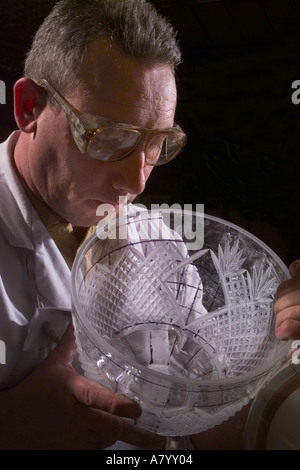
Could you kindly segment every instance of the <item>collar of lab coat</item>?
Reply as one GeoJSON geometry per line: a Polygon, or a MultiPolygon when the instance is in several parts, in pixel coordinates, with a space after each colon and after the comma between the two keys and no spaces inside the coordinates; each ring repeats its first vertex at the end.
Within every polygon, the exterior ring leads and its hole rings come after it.
{"type": "Polygon", "coordinates": [[[9,137],[7,141],[0,145],[0,229],[10,246],[26,249],[21,256],[24,257],[28,276],[34,280],[34,287],[40,300],[39,304],[48,307],[58,306],[62,308],[70,309],[70,280],[71,272],[55,243],[26,195],[22,185],[16,174],[11,161],[14,148],[21,132],[16,131],[9,137]]]}
{"type": "Polygon", "coordinates": [[[0,218],[5,222],[1,224],[1,229],[10,245],[22,247],[32,250],[34,249],[35,229],[42,224],[33,207],[27,197],[21,183],[18,178],[12,165],[12,161],[14,149],[21,131],[16,131],[11,134],[7,140],[0,145],[0,181],[1,189],[0,212],[0,218]]]}

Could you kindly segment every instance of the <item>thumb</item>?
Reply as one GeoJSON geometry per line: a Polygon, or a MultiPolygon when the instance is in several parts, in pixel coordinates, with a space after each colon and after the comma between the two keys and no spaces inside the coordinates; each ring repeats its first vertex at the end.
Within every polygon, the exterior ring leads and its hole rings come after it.
{"type": "Polygon", "coordinates": [[[293,277],[300,276],[300,260],[296,260],[292,262],[289,267],[289,271],[292,278],[293,277]]]}
{"type": "Polygon", "coordinates": [[[61,363],[63,362],[71,365],[77,350],[74,333],[74,328],[71,320],[67,327],[61,339],[55,348],[50,355],[51,359],[61,363]]]}

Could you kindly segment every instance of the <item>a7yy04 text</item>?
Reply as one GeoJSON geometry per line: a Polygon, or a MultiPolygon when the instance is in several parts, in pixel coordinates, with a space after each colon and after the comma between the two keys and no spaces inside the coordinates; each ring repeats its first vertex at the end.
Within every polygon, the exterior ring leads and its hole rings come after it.
{"type": "Polygon", "coordinates": [[[189,464],[193,464],[192,454],[157,454],[153,454],[147,458],[139,456],[122,456],[114,454],[106,458],[106,464],[119,465],[131,465],[135,468],[144,463],[156,465],[169,464],[177,464],[182,465],[189,464]]]}

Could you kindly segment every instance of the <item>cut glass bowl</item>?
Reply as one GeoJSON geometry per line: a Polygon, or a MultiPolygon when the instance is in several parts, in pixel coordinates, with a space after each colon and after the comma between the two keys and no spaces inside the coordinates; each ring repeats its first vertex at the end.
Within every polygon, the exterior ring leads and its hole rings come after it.
{"type": "Polygon", "coordinates": [[[274,334],[275,316],[273,310],[274,297],[278,285],[289,277],[287,268],[274,252],[250,233],[222,219],[196,212],[165,210],[155,212],[143,210],[111,222],[102,227],[84,243],[77,255],[72,270],[72,313],[79,356],[85,376],[112,390],[126,395],[141,403],[142,413],[136,424],[150,431],[168,436],[182,436],[202,432],[226,420],[249,402],[278,370],[289,350],[291,344],[277,340],[274,334]]]}

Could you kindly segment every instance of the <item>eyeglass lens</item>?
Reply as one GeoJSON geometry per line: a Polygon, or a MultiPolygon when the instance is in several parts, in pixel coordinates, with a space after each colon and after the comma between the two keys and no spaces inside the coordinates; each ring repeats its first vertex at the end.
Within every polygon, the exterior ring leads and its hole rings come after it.
{"type": "MultiPolygon", "coordinates": [[[[121,158],[133,150],[138,144],[141,138],[140,132],[126,129],[106,128],[95,134],[91,139],[87,151],[94,158],[102,160],[116,160],[121,158]]],[[[171,158],[174,153],[178,151],[180,145],[177,141],[176,136],[171,133],[167,134],[161,133],[153,136],[148,142],[145,150],[146,154],[146,161],[151,164],[156,164],[159,160],[166,161],[171,158]]]]}
{"type": "Polygon", "coordinates": [[[109,128],[105,128],[99,132],[94,135],[91,140],[88,147],[88,152],[92,157],[104,160],[117,159],[128,153],[130,150],[136,146],[140,138],[140,134],[136,132],[130,130],[109,128]]]}

